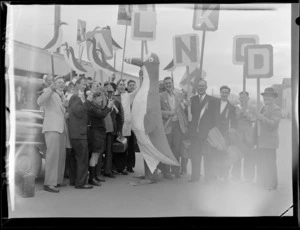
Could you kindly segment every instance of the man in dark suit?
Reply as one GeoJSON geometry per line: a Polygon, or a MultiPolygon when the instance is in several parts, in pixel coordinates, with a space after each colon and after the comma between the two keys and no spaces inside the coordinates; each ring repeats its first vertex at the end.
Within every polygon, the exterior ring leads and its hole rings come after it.
{"type": "MultiPolygon", "coordinates": [[[[217,118],[217,127],[224,138],[226,142],[227,146],[231,143],[230,139],[229,134],[232,130],[237,128],[237,122],[236,115],[235,106],[229,102],[228,97],[230,94],[230,88],[227,86],[224,86],[220,87],[220,99],[218,99],[217,106],[216,114],[217,118]]],[[[229,165],[225,163],[227,159],[227,154],[226,152],[214,149],[214,158],[215,156],[214,162],[216,166],[215,171],[216,169],[218,173],[220,178],[225,178],[226,180],[229,175],[230,165],[229,165]]]]}
{"type": "Polygon", "coordinates": [[[70,99],[69,104],[69,135],[72,147],[72,152],[70,162],[70,185],[75,185],[75,188],[82,189],[89,189],[94,187],[91,185],[87,184],[89,157],[88,151],[87,134],[88,115],[87,112],[87,104],[84,104],[82,100],[79,96],[79,93],[84,91],[86,85],[86,81],[83,76],[76,81],[74,89],[74,93],[70,99]]]}
{"type": "Polygon", "coordinates": [[[211,170],[211,159],[210,155],[211,149],[210,145],[207,141],[208,134],[209,130],[216,126],[216,121],[216,98],[213,97],[206,94],[207,84],[206,80],[200,79],[196,85],[197,95],[193,96],[190,101],[191,107],[192,120],[189,125],[189,133],[191,136],[191,144],[190,148],[192,168],[192,173],[190,181],[191,182],[199,181],[200,179],[201,162],[202,156],[204,161],[204,178],[206,182],[214,179],[211,170]]]}
{"type": "Polygon", "coordinates": [[[255,128],[256,149],[257,161],[257,184],[269,190],[276,190],[278,185],[277,167],[276,158],[276,150],[279,146],[279,136],[278,131],[281,118],[281,108],[274,103],[274,102],[278,95],[273,88],[266,88],[264,92],[260,94],[263,95],[264,105],[260,111],[256,115],[257,120],[255,128]]]}

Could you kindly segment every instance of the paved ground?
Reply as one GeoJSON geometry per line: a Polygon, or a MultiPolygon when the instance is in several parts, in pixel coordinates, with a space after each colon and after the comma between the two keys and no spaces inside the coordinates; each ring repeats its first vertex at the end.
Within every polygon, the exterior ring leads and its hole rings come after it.
{"type": "MultiPolygon", "coordinates": [[[[137,159],[135,173],[125,176],[121,175],[114,179],[109,179],[100,186],[90,190],[77,190],[69,186],[61,188],[60,194],[54,194],[42,190],[42,177],[38,180],[36,185],[35,196],[31,198],[23,198],[17,195],[16,200],[15,212],[9,208],[9,217],[121,217],[133,217],[188,216],[279,216],[292,205],[292,169],[291,158],[292,154],[291,145],[291,122],[288,120],[282,120],[280,127],[280,147],[277,153],[277,159],[279,179],[279,186],[277,191],[265,191],[251,184],[244,182],[231,182],[227,183],[220,181],[216,184],[206,185],[201,181],[198,183],[188,183],[190,171],[190,162],[188,169],[188,174],[179,179],[171,181],[163,179],[158,183],[149,185],[135,186],[130,185],[130,182],[139,180],[133,177],[143,174],[143,163],[140,153],[136,154],[137,159]]],[[[292,215],[291,209],[286,215],[292,215]]]]}

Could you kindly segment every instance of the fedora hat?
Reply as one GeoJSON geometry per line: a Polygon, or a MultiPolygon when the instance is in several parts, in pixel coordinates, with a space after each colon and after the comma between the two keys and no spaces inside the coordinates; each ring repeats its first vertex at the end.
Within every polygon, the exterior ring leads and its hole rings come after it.
{"type": "Polygon", "coordinates": [[[272,87],[268,87],[267,89],[266,87],[263,93],[261,93],[262,96],[267,95],[271,95],[275,97],[275,99],[278,95],[278,94],[272,87]]]}

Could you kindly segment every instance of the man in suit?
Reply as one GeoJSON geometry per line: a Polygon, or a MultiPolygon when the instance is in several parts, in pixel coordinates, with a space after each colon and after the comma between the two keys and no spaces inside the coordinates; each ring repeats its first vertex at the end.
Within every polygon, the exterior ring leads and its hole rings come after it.
{"type": "MultiPolygon", "coordinates": [[[[254,178],[255,172],[255,167],[253,153],[254,144],[253,143],[253,127],[255,119],[254,108],[251,108],[249,104],[249,92],[243,91],[239,93],[239,103],[236,107],[237,129],[237,139],[235,142],[236,145],[243,154],[243,163],[244,173],[243,171],[244,179],[248,182],[252,182],[254,178]]],[[[232,180],[241,180],[242,158],[233,164],[232,171],[232,180]]]]}
{"type": "MultiPolygon", "coordinates": [[[[220,88],[220,99],[218,99],[217,105],[217,109],[216,113],[217,117],[217,127],[224,138],[227,145],[227,146],[231,144],[229,133],[233,131],[233,129],[236,129],[237,127],[236,115],[235,106],[229,102],[228,97],[230,94],[230,88],[227,86],[223,86],[221,87],[220,88]]],[[[221,151],[214,149],[214,156],[215,158],[213,163],[217,168],[214,169],[218,171],[218,175],[221,179],[222,178],[228,179],[230,167],[230,165],[226,164],[227,157],[227,153],[223,151],[221,151]]]]}
{"type": "MultiPolygon", "coordinates": [[[[175,92],[174,89],[173,81],[171,77],[164,77],[164,86],[166,91],[160,93],[160,100],[163,122],[165,129],[167,138],[171,149],[178,162],[181,154],[181,147],[183,139],[183,134],[186,133],[187,127],[187,120],[186,116],[184,112],[183,95],[179,92],[175,92]]],[[[180,166],[172,166],[171,170],[174,174],[176,178],[180,178],[180,166]]],[[[166,170],[162,170],[163,174],[165,175],[170,172],[170,166],[164,165],[166,170]]]]}
{"type": "Polygon", "coordinates": [[[197,95],[193,96],[190,101],[191,105],[191,110],[192,120],[189,125],[189,134],[191,137],[191,144],[190,148],[192,169],[192,173],[191,178],[188,182],[195,182],[200,180],[200,175],[202,156],[204,161],[204,181],[208,182],[216,178],[213,174],[211,170],[211,147],[207,140],[208,134],[211,129],[216,126],[216,98],[213,97],[206,94],[207,83],[204,79],[200,79],[196,84],[197,95]]]}
{"type": "Polygon", "coordinates": [[[44,132],[47,149],[46,153],[45,170],[44,190],[57,193],[60,190],[56,187],[63,184],[65,161],[66,153],[67,133],[67,127],[65,119],[65,112],[66,100],[63,95],[64,83],[62,77],[57,77],[51,85],[45,89],[43,93],[38,98],[37,102],[39,106],[43,106],[45,112],[44,119],[43,128],[42,132],[44,132]]]}
{"type": "Polygon", "coordinates": [[[279,136],[278,131],[279,125],[281,118],[281,109],[274,102],[278,95],[273,88],[266,88],[264,92],[260,94],[263,95],[264,105],[260,111],[256,115],[257,120],[255,128],[256,132],[255,133],[257,149],[256,148],[257,162],[257,184],[269,190],[276,190],[278,185],[277,176],[276,154],[276,150],[279,146],[279,136]]]}
{"type": "Polygon", "coordinates": [[[73,94],[69,101],[69,134],[72,147],[72,151],[70,162],[70,185],[75,185],[75,188],[82,189],[89,189],[94,187],[91,185],[87,184],[89,157],[88,151],[87,132],[88,116],[87,114],[88,104],[84,104],[82,100],[79,96],[80,92],[83,92],[86,86],[86,81],[83,76],[76,81],[73,94]]]}

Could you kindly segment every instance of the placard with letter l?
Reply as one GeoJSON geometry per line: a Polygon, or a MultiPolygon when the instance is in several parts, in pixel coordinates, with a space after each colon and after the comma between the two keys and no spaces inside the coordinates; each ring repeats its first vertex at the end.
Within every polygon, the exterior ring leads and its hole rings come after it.
{"type": "Polygon", "coordinates": [[[155,40],[156,36],[156,12],[152,11],[138,11],[132,13],[132,20],[131,24],[132,28],[131,32],[131,36],[133,40],[151,41],[155,40]]]}
{"type": "Polygon", "coordinates": [[[264,44],[266,45],[249,45],[245,47],[245,55],[244,72],[244,76],[247,78],[269,78],[273,76],[273,49],[272,45],[268,44],[264,44]]]}

